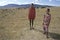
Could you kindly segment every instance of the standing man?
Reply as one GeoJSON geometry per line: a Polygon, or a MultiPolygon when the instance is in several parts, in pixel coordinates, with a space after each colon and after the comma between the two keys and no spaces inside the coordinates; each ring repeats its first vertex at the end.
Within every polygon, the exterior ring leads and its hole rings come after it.
{"type": "Polygon", "coordinates": [[[48,37],[48,30],[51,18],[51,14],[50,13],[49,14],[50,10],[48,7],[46,13],[44,16],[43,22],[43,26],[44,34],[46,34],[47,39],[48,37]]]}
{"type": "Polygon", "coordinates": [[[30,30],[35,28],[33,26],[33,25],[36,14],[34,4],[32,3],[29,10],[29,15],[28,16],[30,24],[30,30]]]}

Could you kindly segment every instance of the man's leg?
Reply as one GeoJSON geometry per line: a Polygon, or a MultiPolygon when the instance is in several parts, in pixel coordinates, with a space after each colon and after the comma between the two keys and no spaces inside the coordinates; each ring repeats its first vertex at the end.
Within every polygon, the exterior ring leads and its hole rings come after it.
{"type": "Polygon", "coordinates": [[[32,29],[31,26],[31,19],[29,20],[30,22],[30,31],[32,29]]]}
{"type": "Polygon", "coordinates": [[[43,25],[44,34],[46,34],[46,25],[43,25]]]}
{"type": "Polygon", "coordinates": [[[46,36],[48,39],[48,25],[46,28],[46,36]]]}
{"type": "Polygon", "coordinates": [[[34,26],[34,20],[32,18],[32,29],[34,29],[33,24],[34,26]]]}
{"type": "Polygon", "coordinates": [[[43,28],[44,32],[44,34],[46,34],[46,30],[44,26],[43,28]]]}

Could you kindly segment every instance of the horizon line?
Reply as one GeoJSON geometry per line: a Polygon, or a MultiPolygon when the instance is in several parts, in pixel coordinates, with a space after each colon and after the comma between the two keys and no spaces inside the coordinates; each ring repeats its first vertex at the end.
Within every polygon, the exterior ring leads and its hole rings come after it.
{"type": "MultiPolygon", "coordinates": [[[[45,5],[52,6],[56,6],[60,7],[60,5],[53,5],[45,4],[33,3],[34,4],[45,5]]],[[[0,5],[1,6],[3,6],[11,4],[15,4],[15,3],[8,3],[10,4],[0,5]]],[[[17,5],[24,5],[24,3],[23,4],[16,4],[17,5]]],[[[25,3],[26,4],[32,4],[30,3],[25,3]]]]}

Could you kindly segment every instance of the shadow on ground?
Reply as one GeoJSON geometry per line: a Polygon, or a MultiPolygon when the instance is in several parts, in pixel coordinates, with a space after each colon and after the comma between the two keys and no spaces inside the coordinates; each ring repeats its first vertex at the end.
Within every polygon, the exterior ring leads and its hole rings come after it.
{"type": "MultiPolygon", "coordinates": [[[[53,38],[55,40],[60,40],[60,34],[56,33],[53,33],[49,32],[50,39],[51,38],[53,38]]],[[[39,31],[39,32],[43,33],[43,31],[38,29],[34,29],[35,31],[39,31]]]]}

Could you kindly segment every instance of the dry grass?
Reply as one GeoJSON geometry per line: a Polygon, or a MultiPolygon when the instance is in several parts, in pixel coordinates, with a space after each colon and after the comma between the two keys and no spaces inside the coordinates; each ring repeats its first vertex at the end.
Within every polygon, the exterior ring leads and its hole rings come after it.
{"type": "MultiPolygon", "coordinates": [[[[41,8],[36,9],[36,18],[34,24],[34,26],[35,30],[29,30],[29,26],[28,13],[28,8],[26,9],[20,8],[22,9],[12,9],[0,10],[0,40],[46,40],[48,39],[44,36],[46,35],[43,35],[43,29],[42,24],[43,16],[45,12],[46,9],[45,8],[41,9],[41,8]]],[[[47,40],[60,40],[60,7],[51,7],[51,12],[50,12],[52,16],[51,21],[49,28],[49,39],[47,40]]]]}

